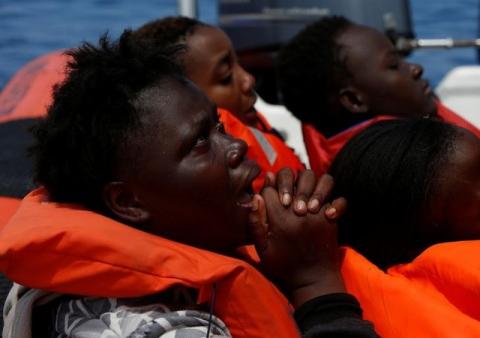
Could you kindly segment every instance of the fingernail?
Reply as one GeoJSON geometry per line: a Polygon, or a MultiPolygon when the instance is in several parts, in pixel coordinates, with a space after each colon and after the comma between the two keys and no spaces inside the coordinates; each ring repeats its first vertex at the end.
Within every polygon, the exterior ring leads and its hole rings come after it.
{"type": "Polygon", "coordinates": [[[308,204],[308,208],[311,210],[316,209],[319,207],[319,203],[318,199],[313,199],[311,200],[310,200],[308,204]]]}
{"type": "Polygon", "coordinates": [[[300,201],[297,201],[296,205],[296,209],[299,211],[305,211],[306,209],[306,203],[302,200],[298,200],[300,201]]]}
{"type": "Polygon", "coordinates": [[[336,215],[336,208],[332,207],[328,207],[325,211],[325,215],[330,218],[334,218],[336,215]]]}
{"type": "Polygon", "coordinates": [[[289,193],[283,193],[282,198],[282,204],[285,206],[289,206],[291,202],[291,197],[289,193]]]}

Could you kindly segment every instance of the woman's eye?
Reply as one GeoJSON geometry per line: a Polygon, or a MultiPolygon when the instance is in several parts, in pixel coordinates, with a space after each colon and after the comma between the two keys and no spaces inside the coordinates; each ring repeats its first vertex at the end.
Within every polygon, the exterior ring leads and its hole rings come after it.
{"type": "Polygon", "coordinates": [[[196,142],[195,147],[200,147],[205,145],[208,144],[209,138],[209,134],[210,133],[206,132],[198,136],[196,142]]]}
{"type": "Polygon", "coordinates": [[[390,69],[398,69],[399,67],[399,63],[397,62],[393,63],[392,63],[387,67],[390,69]]]}
{"type": "Polygon", "coordinates": [[[399,57],[392,57],[388,59],[388,66],[386,66],[390,69],[399,69],[402,61],[399,57]]]}
{"type": "Polygon", "coordinates": [[[223,85],[227,85],[231,83],[233,79],[233,75],[231,74],[221,79],[220,82],[223,85]]]}
{"type": "MultiPolygon", "coordinates": [[[[213,129],[208,129],[203,132],[199,135],[197,137],[195,144],[195,148],[203,148],[208,146],[210,142],[210,139],[211,133],[213,129]]],[[[214,127],[216,131],[225,134],[225,130],[224,125],[222,122],[218,121],[215,125],[214,127]]]]}

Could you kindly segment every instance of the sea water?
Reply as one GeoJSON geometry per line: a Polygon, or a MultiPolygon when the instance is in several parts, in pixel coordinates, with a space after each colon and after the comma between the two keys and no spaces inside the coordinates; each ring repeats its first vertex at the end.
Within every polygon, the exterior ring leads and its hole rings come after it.
{"type": "MultiPolygon", "coordinates": [[[[28,61],[49,51],[77,46],[82,41],[95,42],[102,33],[108,32],[113,37],[117,37],[125,27],[136,28],[149,20],[177,13],[177,0],[4,0],[0,0],[0,90],[4,86],[10,77],[28,61]]],[[[412,0],[411,5],[414,27],[419,38],[441,38],[445,37],[462,38],[473,38],[477,37],[478,17],[478,0],[438,0],[434,1],[412,0]]],[[[408,59],[425,65],[427,77],[435,86],[448,70],[458,65],[477,63],[476,51],[471,48],[466,49],[442,50],[429,50],[415,51],[408,59]]],[[[216,0],[199,0],[199,15],[201,20],[212,22],[216,17],[216,0]]]]}

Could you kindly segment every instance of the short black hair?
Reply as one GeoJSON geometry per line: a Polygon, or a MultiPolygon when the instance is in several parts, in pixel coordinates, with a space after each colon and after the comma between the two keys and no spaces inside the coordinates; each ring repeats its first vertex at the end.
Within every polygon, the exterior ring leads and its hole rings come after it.
{"type": "Polygon", "coordinates": [[[136,99],[143,90],[168,80],[186,81],[178,67],[169,61],[169,55],[178,51],[174,49],[146,49],[132,41],[131,32],[126,29],[118,41],[113,42],[105,35],[100,38],[98,47],[87,43],[66,53],[73,58],[68,65],[68,74],[64,82],[55,88],[53,100],[46,117],[33,130],[36,142],[29,151],[34,157],[34,172],[35,180],[46,187],[53,201],[79,203],[89,208],[99,211],[105,211],[102,196],[103,186],[113,178],[119,165],[119,158],[122,147],[130,134],[139,127],[140,122],[136,99]]]}
{"type": "Polygon", "coordinates": [[[330,112],[330,97],[350,76],[341,52],[341,48],[336,41],[343,32],[354,24],[346,18],[339,16],[332,16],[323,18],[309,25],[301,31],[287,44],[280,51],[277,61],[277,67],[279,86],[283,102],[288,109],[302,122],[318,125],[328,125],[336,116],[330,112]]]}
{"type": "MultiPolygon", "coordinates": [[[[186,48],[185,43],[186,38],[194,33],[196,28],[200,26],[208,26],[207,24],[192,18],[177,16],[167,17],[151,21],[145,24],[139,28],[133,31],[133,37],[135,40],[143,42],[145,45],[154,44],[159,47],[164,48],[170,48],[173,46],[180,45],[184,48],[186,48]]],[[[181,64],[179,58],[180,54],[173,54],[172,56],[174,61],[181,64]]]]}
{"type": "Polygon", "coordinates": [[[460,133],[460,129],[452,125],[429,119],[401,119],[380,122],[368,128],[354,137],[345,145],[332,164],[330,171],[335,180],[334,196],[344,196],[348,202],[347,212],[339,222],[339,243],[351,246],[381,268],[385,268],[394,264],[411,260],[422,250],[439,239],[428,238],[420,233],[422,217],[430,212],[430,202],[436,193],[437,179],[453,151],[453,145],[456,138],[460,133]]]}

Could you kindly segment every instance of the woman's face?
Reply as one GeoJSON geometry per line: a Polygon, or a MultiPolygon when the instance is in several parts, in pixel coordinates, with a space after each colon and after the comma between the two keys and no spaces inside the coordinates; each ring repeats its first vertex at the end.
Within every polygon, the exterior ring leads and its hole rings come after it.
{"type": "Polygon", "coordinates": [[[439,193],[433,199],[431,204],[432,212],[429,223],[438,228],[443,232],[446,240],[459,240],[480,239],[480,140],[468,131],[462,129],[459,135],[454,142],[452,152],[438,177],[438,186],[433,189],[439,193]]]}
{"type": "Polygon", "coordinates": [[[354,24],[338,37],[337,42],[342,48],[342,52],[345,58],[346,65],[351,76],[351,84],[360,91],[370,113],[377,115],[382,114],[407,117],[432,115],[436,115],[436,105],[433,94],[428,82],[423,77],[423,68],[419,65],[404,61],[384,34],[374,29],[354,24]]]}
{"type": "Polygon", "coordinates": [[[246,205],[251,201],[251,183],[259,173],[259,168],[256,163],[245,158],[247,147],[244,142],[225,134],[218,120],[216,108],[192,83],[183,84],[177,81],[171,80],[162,85],[145,90],[138,99],[142,126],[127,146],[128,157],[134,159],[135,172],[129,171],[122,178],[130,187],[137,201],[150,214],[146,226],[148,231],[179,242],[219,252],[225,252],[248,242],[247,220],[249,210],[246,205]]]}
{"type": "Polygon", "coordinates": [[[186,75],[190,79],[219,107],[230,111],[245,124],[255,126],[257,122],[257,115],[254,105],[256,98],[254,90],[255,81],[254,77],[245,70],[241,66],[238,62],[235,52],[229,39],[224,32],[217,28],[209,26],[197,26],[194,33],[186,38],[187,50],[182,60],[186,75]]]}

